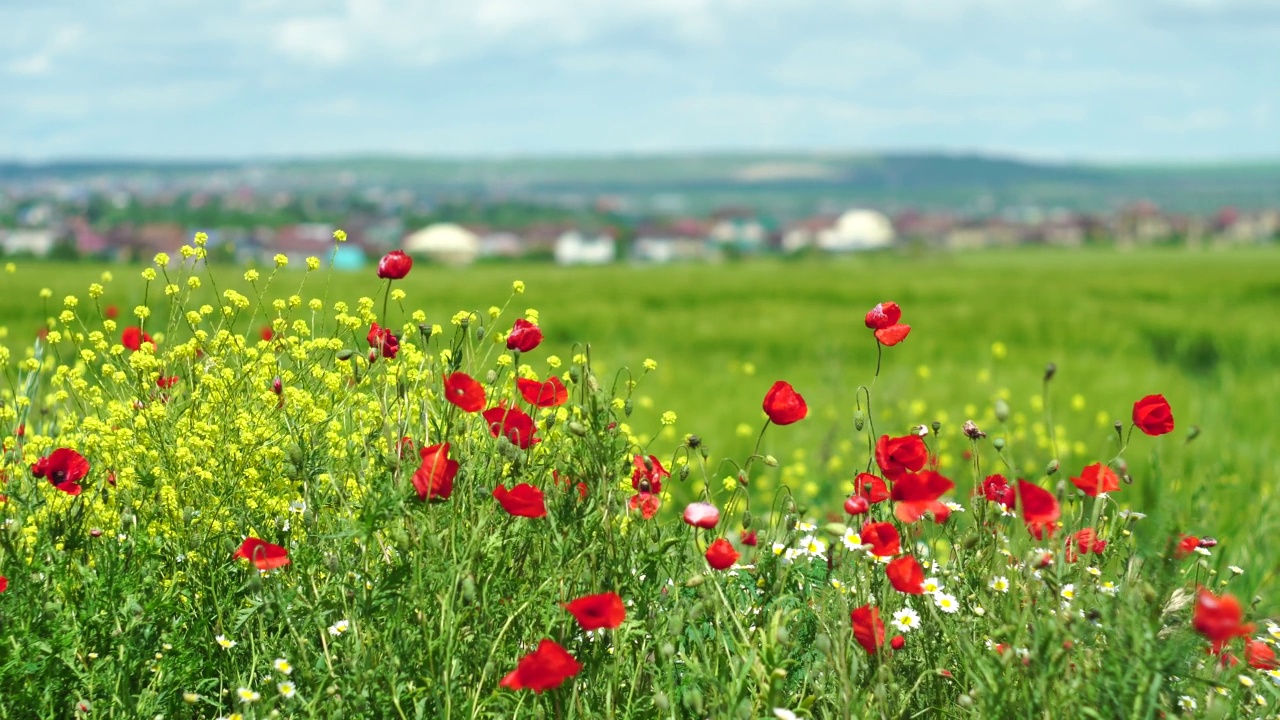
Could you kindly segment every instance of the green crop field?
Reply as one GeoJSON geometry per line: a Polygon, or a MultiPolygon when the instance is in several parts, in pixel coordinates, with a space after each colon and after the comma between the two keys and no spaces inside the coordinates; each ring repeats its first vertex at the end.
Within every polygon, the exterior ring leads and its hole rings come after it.
{"type": "Polygon", "coordinates": [[[0,268],[0,668],[0,719],[35,717],[618,717],[958,717],[1256,717],[1280,704],[1276,442],[1280,388],[1280,252],[1257,248],[1226,251],[1022,251],[963,255],[882,255],[665,267],[417,266],[400,280],[290,268],[91,266],[12,261],[0,268]],[[863,323],[868,309],[893,299],[911,334],[888,348],[863,323]],[[1169,400],[1174,428],[1164,416],[1131,422],[1136,400],[1159,393],[1169,400]],[[849,495],[863,470],[883,489],[849,495]]]}
{"type": "MultiPolygon", "coordinates": [[[[515,278],[527,282],[528,292],[511,300],[516,313],[535,307],[548,340],[544,348],[566,359],[589,342],[594,360],[611,372],[653,358],[660,368],[642,381],[633,398],[632,431],[663,457],[689,432],[702,437],[713,458],[746,458],[763,415],[755,400],[777,379],[787,379],[809,400],[813,421],[771,435],[764,449],[781,463],[759,480],[765,489],[785,480],[816,515],[836,511],[856,470],[844,458],[865,449],[853,426],[856,389],[872,380],[877,352],[862,315],[879,300],[897,300],[913,330],[907,341],[886,350],[875,393],[890,404],[877,410],[883,432],[902,434],[914,425],[943,422],[943,467],[962,480],[973,475],[960,456],[959,425],[967,418],[994,432],[993,400],[1002,395],[1011,407],[1008,459],[1024,475],[1037,478],[1054,455],[1041,396],[1044,366],[1058,365],[1047,396],[1064,478],[1087,464],[1115,456],[1114,420],[1126,422],[1134,399],[1163,392],[1173,405],[1179,429],[1158,442],[1159,468],[1146,457],[1131,458],[1134,485],[1123,496],[1136,507],[1162,514],[1179,529],[1237,541],[1224,547],[1229,558],[1274,572],[1280,567],[1280,521],[1275,520],[1280,457],[1275,451],[1280,372],[1280,252],[1266,248],[1228,251],[1030,251],[910,257],[895,255],[657,267],[562,268],[543,265],[419,267],[400,285],[409,295],[390,315],[397,322],[417,308],[443,326],[461,308],[480,312],[505,301],[515,278]],[[658,416],[669,409],[679,420],[662,434],[658,416]],[[1183,441],[1193,424],[1201,434],[1190,444],[1183,441]]],[[[114,275],[101,304],[117,304],[125,314],[144,298],[140,267],[26,264],[16,274],[0,274],[0,316],[10,347],[21,346],[67,294],[81,294],[106,269],[114,275]],[[39,300],[41,287],[52,290],[52,300],[39,300]]],[[[307,276],[301,295],[353,301],[373,292],[366,273],[307,276]]],[[[305,273],[288,268],[277,275],[267,295],[282,296],[297,292],[305,273]]],[[[239,270],[218,268],[218,286],[252,293],[239,270]]],[[[158,286],[153,283],[151,306],[164,308],[158,286]]],[[[716,476],[734,474],[726,463],[716,476]]]]}

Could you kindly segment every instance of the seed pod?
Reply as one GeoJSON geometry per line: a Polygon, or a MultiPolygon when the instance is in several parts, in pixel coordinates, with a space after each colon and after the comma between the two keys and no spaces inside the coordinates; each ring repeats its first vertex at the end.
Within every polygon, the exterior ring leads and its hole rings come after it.
{"type": "Polygon", "coordinates": [[[942,425],[940,421],[934,420],[930,426],[934,435],[937,436],[940,431],[942,425]]]}
{"type": "Polygon", "coordinates": [[[428,341],[432,335],[432,326],[425,323],[421,323],[417,326],[424,341],[428,341]]]}
{"type": "Polygon", "coordinates": [[[996,449],[997,453],[1002,451],[1006,445],[1006,440],[1002,437],[996,437],[992,442],[992,446],[996,449]]]}
{"type": "Polygon", "coordinates": [[[854,425],[856,430],[860,431],[864,429],[865,423],[865,414],[860,409],[854,412],[854,425]]]}

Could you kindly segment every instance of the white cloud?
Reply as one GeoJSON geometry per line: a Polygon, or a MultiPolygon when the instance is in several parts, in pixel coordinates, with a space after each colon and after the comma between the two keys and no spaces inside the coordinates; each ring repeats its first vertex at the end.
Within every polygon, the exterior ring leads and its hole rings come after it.
{"type": "Polygon", "coordinates": [[[84,29],[76,24],[56,29],[43,47],[35,52],[12,60],[5,65],[9,73],[22,76],[39,76],[46,75],[52,70],[57,59],[75,51],[79,45],[84,34],[84,29]]]}

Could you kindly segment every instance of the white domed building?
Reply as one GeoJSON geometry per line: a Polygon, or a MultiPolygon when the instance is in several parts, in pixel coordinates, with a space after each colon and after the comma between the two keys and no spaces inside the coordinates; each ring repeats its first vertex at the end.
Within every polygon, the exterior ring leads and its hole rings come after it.
{"type": "Polygon", "coordinates": [[[422,257],[438,263],[452,265],[463,265],[473,263],[480,254],[481,239],[478,234],[462,226],[452,223],[435,223],[406,236],[403,242],[403,250],[411,256],[422,257]]]}
{"type": "Polygon", "coordinates": [[[874,210],[853,209],[841,214],[832,227],[817,233],[817,246],[824,251],[833,252],[842,252],[877,249],[890,247],[895,239],[893,225],[887,216],[874,210]]]}

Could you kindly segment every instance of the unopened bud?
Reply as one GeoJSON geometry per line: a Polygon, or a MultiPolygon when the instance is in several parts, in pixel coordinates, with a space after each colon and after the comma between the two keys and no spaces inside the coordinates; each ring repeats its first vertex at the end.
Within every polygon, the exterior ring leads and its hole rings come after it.
{"type": "Polygon", "coordinates": [[[737,477],[739,484],[744,487],[749,487],[749,478],[748,474],[744,471],[740,471],[737,477]]]}
{"type": "Polygon", "coordinates": [[[992,441],[992,445],[996,450],[997,452],[1001,452],[1005,448],[1006,444],[1005,438],[1001,437],[997,437],[992,441]]]}
{"type": "Polygon", "coordinates": [[[865,423],[865,415],[861,410],[857,410],[854,415],[854,421],[855,429],[859,431],[863,430],[865,423]]]}
{"type": "Polygon", "coordinates": [[[839,538],[844,536],[848,530],[847,526],[841,523],[835,522],[824,524],[822,530],[833,537],[839,538]]]}
{"type": "Polygon", "coordinates": [[[624,404],[623,412],[626,417],[630,417],[633,411],[633,404],[631,400],[627,399],[624,404]]]}
{"type": "Polygon", "coordinates": [[[703,584],[705,580],[705,576],[701,575],[696,575],[687,579],[684,585],[689,588],[696,588],[703,584]]]}
{"type": "Polygon", "coordinates": [[[763,461],[767,466],[772,467],[777,467],[778,463],[777,459],[771,455],[766,455],[763,461]]]}
{"type": "Polygon", "coordinates": [[[686,446],[691,449],[698,449],[702,443],[701,437],[691,434],[686,437],[686,446]]]}
{"type": "Polygon", "coordinates": [[[483,340],[485,336],[485,329],[482,325],[477,327],[475,331],[475,337],[477,341],[483,340]]]}
{"type": "Polygon", "coordinates": [[[571,421],[568,425],[570,432],[579,437],[584,437],[587,433],[587,428],[577,421],[571,421]]]}
{"type": "Polygon", "coordinates": [[[679,477],[681,481],[687,480],[690,473],[690,469],[688,465],[680,466],[679,473],[679,477]]]}
{"type": "Polygon", "coordinates": [[[1051,362],[1046,365],[1043,379],[1046,384],[1053,379],[1057,369],[1056,363],[1051,362]]]}
{"type": "MultiPolygon", "coordinates": [[[[779,667],[774,669],[771,674],[775,679],[785,679],[787,676],[787,671],[783,668],[779,667]]],[[[786,631],[785,628],[780,628],[778,632],[779,642],[784,642],[783,635],[786,631]]]]}
{"type": "Polygon", "coordinates": [[[980,430],[973,420],[966,420],[962,427],[964,435],[973,440],[984,438],[986,437],[986,433],[980,430]]]}
{"type": "Polygon", "coordinates": [[[1189,429],[1186,438],[1185,442],[1189,443],[1196,439],[1201,433],[1201,428],[1197,425],[1192,425],[1189,429]]]}
{"type": "Polygon", "coordinates": [[[461,328],[465,329],[469,327],[471,322],[470,314],[464,314],[459,320],[459,324],[461,328]]]}
{"type": "Polygon", "coordinates": [[[336,353],[336,358],[341,361],[345,361],[351,359],[354,355],[354,351],[350,349],[342,349],[336,353]]]}
{"type": "Polygon", "coordinates": [[[1046,471],[1046,475],[1051,476],[1057,472],[1060,468],[1060,462],[1056,459],[1052,459],[1048,464],[1046,471]]]}
{"type": "Polygon", "coordinates": [[[997,420],[1002,423],[1006,422],[1010,415],[1010,408],[1007,402],[1002,399],[997,399],[994,404],[994,413],[997,420]]]}
{"type": "Polygon", "coordinates": [[[931,429],[935,436],[940,432],[941,426],[941,422],[936,420],[931,423],[931,429]]]}
{"type": "Polygon", "coordinates": [[[476,590],[475,582],[472,576],[469,575],[464,578],[462,585],[462,597],[464,601],[469,604],[475,602],[476,590]]]}
{"type": "Polygon", "coordinates": [[[572,366],[569,370],[570,381],[575,384],[579,382],[581,377],[580,372],[577,366],[572,366]]]}
{"type": "Polygon", "coordinates": [[[750,511],[744,511],[741,518],[741,525],[744,530],[750,528],[752,520],[752,516],[750,511]]]}
{"type": "Polygon", "coordinates": [[[282,392],[282,379],[278,376],[273,379],[272,386],[272,391],[279,396],[282,392]]]}
{"type": "MultiPolygon", "coordinates": [[[[670,701],[666,694],[661,691],[657,691],[653,697],[653,702],[656,709],[665,714],[670,710],[670,701]]],[[[661,648],[665,658],[671,656],[666,652],[667,648],[671,648],[671,654],[674,654],[674,647],[669,642],[661,648]]]]}

